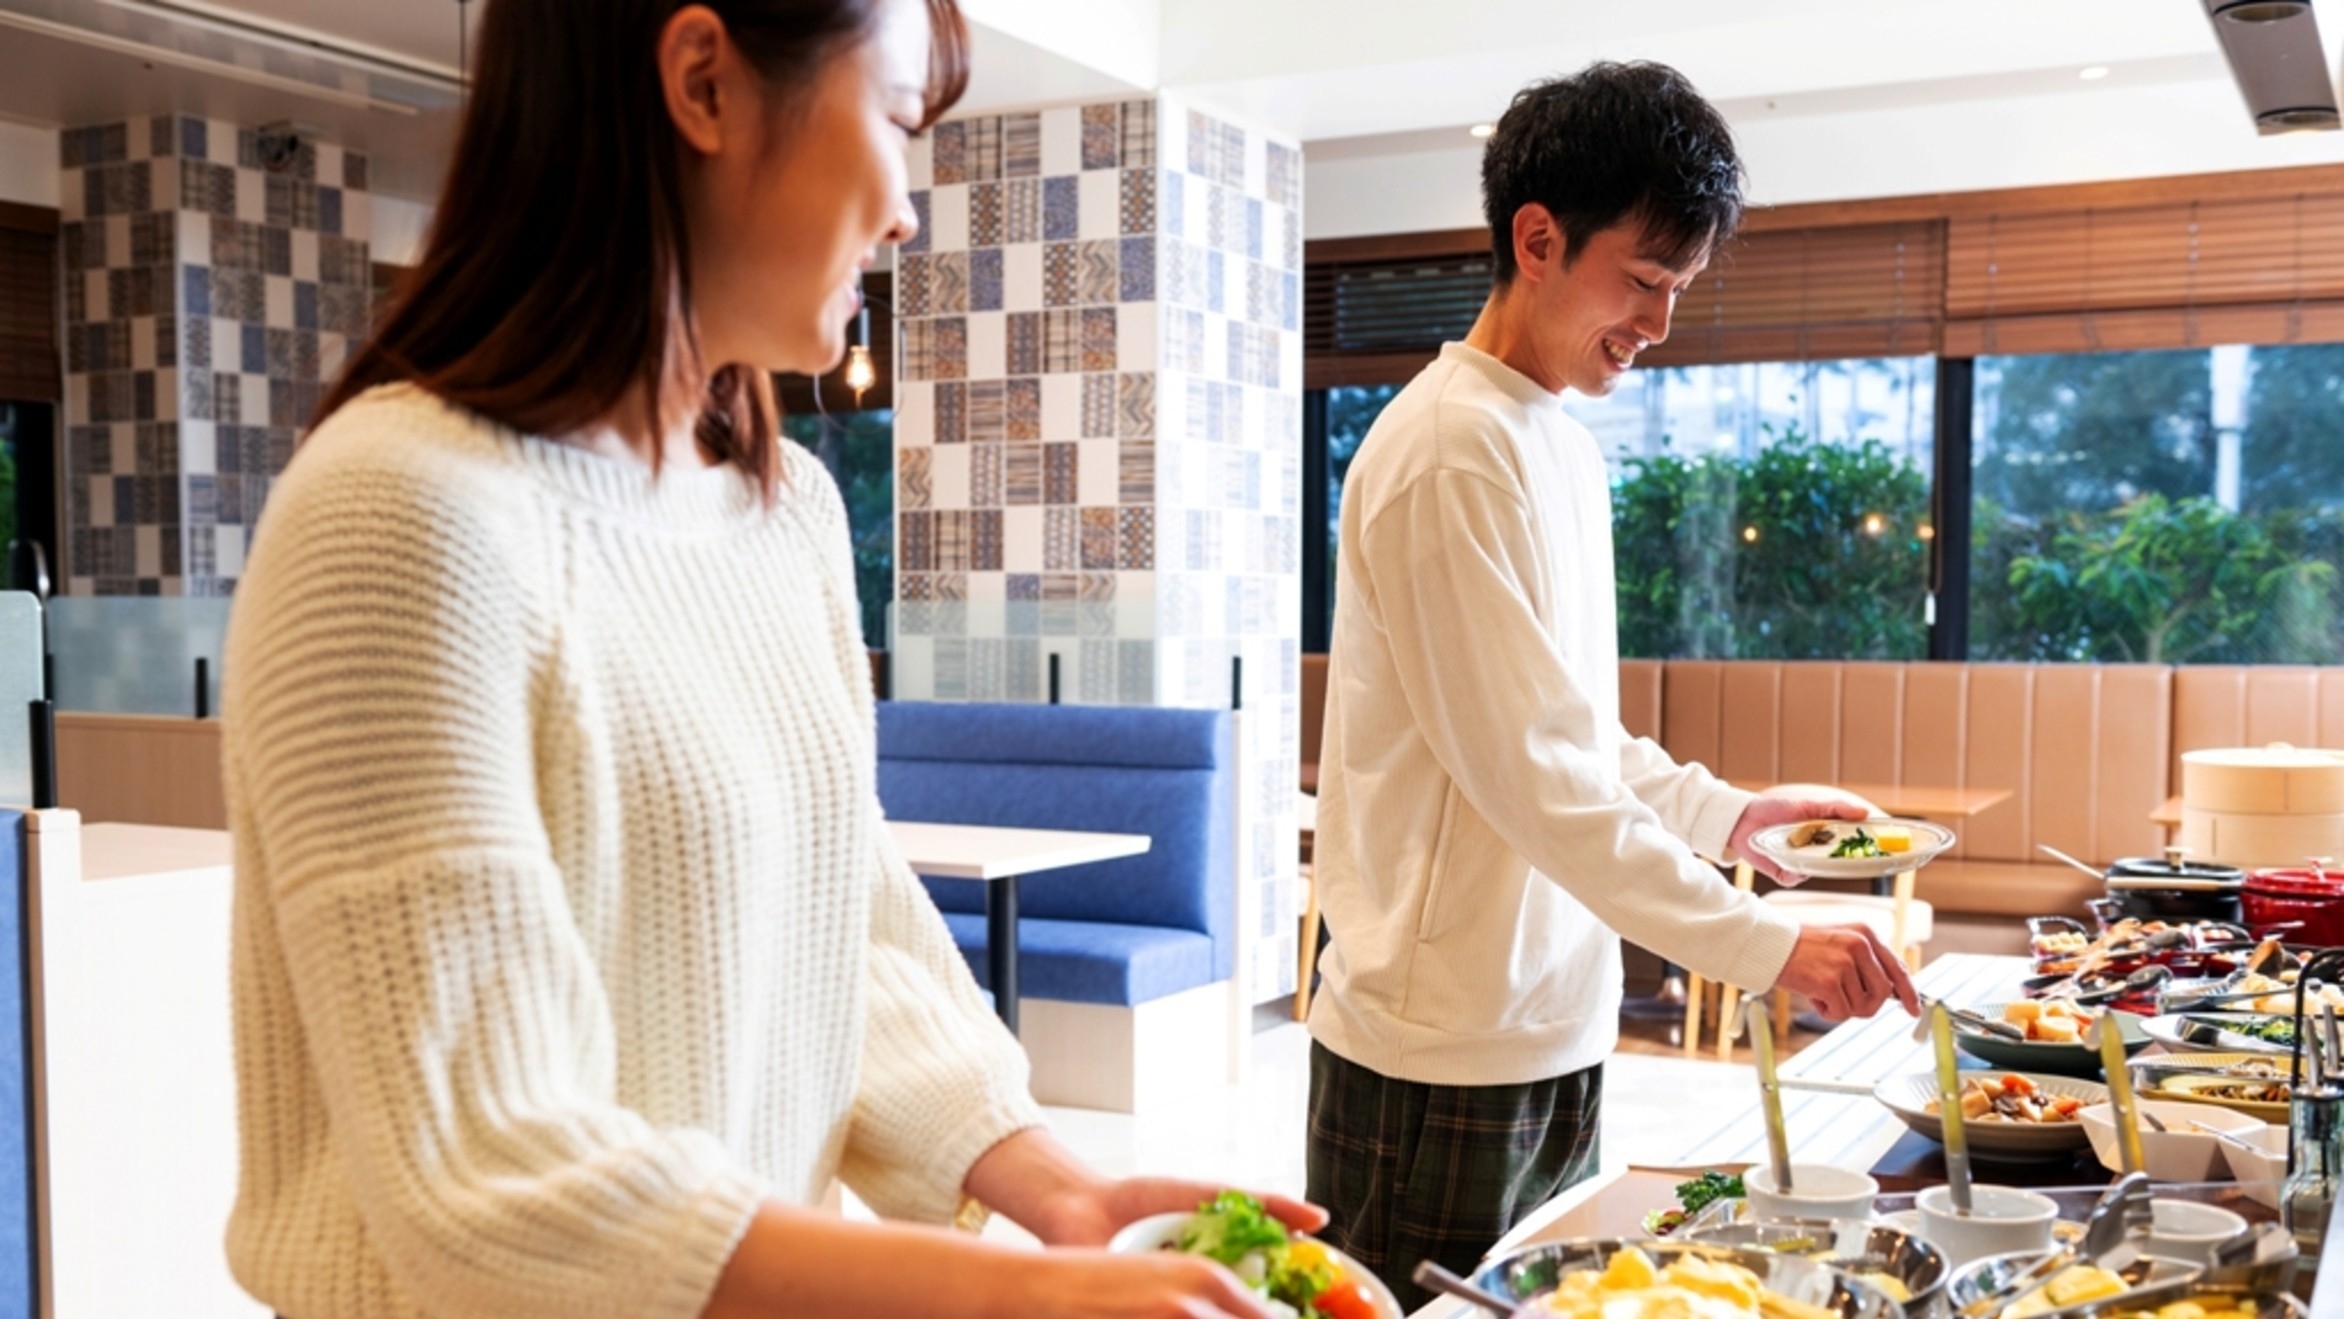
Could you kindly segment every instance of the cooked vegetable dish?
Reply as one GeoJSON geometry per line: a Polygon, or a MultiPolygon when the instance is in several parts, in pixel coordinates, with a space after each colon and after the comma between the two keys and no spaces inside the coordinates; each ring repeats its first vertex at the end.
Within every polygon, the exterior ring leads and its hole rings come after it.
{"type": "Polygon", "coordinates": [[[2003,1014],[2005,1022],[2023,1027],[2028,1041],[2054,1043],[2081,1044],[2084,1033],[2102,1016],[2099,1012],[2062,1000],[2053,999],[2038,1001],[2015,1001],[2006,1005],[2003,1014]]]}
{"type": "MultiPolygon", "coordinates": [[[[2085,1101],[2071,1096],[2055,1096],[2044,1093],[2033,1081],[2022,1075],[2011,1074],[1998,1077],[1965,1077],[1960,1095],[1963,1119],[1971,1121],[1999,1121],[2029,1123],[2071,1123],[2079,1120],[2077,1116],[2085,1101]]],[[[1936,1114],[1941,1108],[1940,1101],[1930,1100],[1925,1111],[1936,1114]]]]}

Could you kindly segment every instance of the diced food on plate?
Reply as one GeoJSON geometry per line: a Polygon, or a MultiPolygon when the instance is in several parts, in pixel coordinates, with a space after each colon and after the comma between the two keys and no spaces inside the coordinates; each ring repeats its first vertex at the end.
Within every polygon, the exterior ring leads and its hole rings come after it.
{"type": "MultiPolygon", "coordinates": [[[[2077,1123],[2077,1115],[2086,1102],[2073,1096],[2049,1095],[2024,1075],[2010,1074],[1999,1076],[1970,1076],[1963,1079],[1960,1101],[1965,1121],[2000,1121],[2030,1123],[2077,1123]]],[[[1941,1101],[1930,1100],[1925,1110],[1934,1114],[1941,1110],[1941,1101]]]]}
{"type": "Polygon", "coordinates": [[[2099,1012],[2062,1000],[2020,1000],[2009,1003],[2002,1009],[2005,1022],[2022,1027],[2029,1042],[2081,1044],[2084,1033],[2101,1017],[2099,1012]]]}

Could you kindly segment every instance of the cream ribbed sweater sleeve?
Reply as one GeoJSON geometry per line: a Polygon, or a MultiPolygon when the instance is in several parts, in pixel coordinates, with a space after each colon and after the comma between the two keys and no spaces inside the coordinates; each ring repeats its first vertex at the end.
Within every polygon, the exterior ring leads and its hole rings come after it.
{"type": "Polygon", "coordinates": [[[858,1195],[884,1216],[942,1223],[952,1219],[968,1169],[997,1142],[1043,1120],[1028,1090],[1028,1067],[1022,1050],[985,1002],[937,910],[882,828],[879,835],[869,968],[870,1014],[851,1137],[841,1174],[858,1195]]]}
{"type": "MultiPolygon", "coordinates": [[[[937,1224],[953,1220],[969,1168],[998,1141],[1044,1120],[1028,1089],[1030,1067],[1022,1048],[987,1004],[936,907],[896,848],[880,813],[874,781],[870,795],[875,845],[864,1047],[849,1141],[840,1174],[867,1204],[886,1217],[937,1224]]],[[[789,478],[807,490],[810,530],[822,554],[843,676],[871,721],[869,668],[860,637],[848,520],[836,487],[824,469],[809,460],[795,462],[789,478]]]]}
{"type": "MultiPolygon", "coordinates": [[[[1432,752],[1474,810],[1518,853],[1620,934],[1710,978],[1757,990],[1772,986],[1795,941],[1795,926],[1727,884],[1689,851],[1600,755],[1598,714],[1545,631],[1532,588],[1543,572],[1532,517],[1520,494],[1477,472],[1437,466],[1416,476],[1364,527],[1361,544],[1404,696],[1432,752]]],[[[1707,820],[1687,821],[1696,833],[1716,833],[1707,820]]]]}
{"type": "MultiPolygon", "coordinates": [[[[658,1127],[614,1101],[616,1059],[610,1007],[549,852],[544,813],[566,804],[540,801],[532,713],[564,698],[546,674],[548,564],[543,511],[489,502],[449,460],[420,447],[371,462],[297,466],[273,494],[258,550],[298,546],[302,561],[249,577],[238,602],[228,671],[232,805],[243,842],[262,862],[313,1082],[290,1076],[271,1083],[286,1094],[314,1084],[328,1106],[330,1157],[339,1162],[372,1251],[406,1300],[426,1314],[557,1318],[697,1315],[765,1189],[708,1133],[658,1127]]],[[[247,1110],[247,1138],[299,1149],[298,1133],[266,1131],[270,1115],[247,1110]]],[[[358,1303],[320,1296],[321,1314],[358,1303]]]]}

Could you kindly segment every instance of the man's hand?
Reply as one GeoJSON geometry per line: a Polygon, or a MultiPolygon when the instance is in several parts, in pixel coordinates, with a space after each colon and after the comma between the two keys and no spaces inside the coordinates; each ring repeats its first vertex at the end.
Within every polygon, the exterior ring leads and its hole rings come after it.
{"type": "Polygon", "coordinates": [[[1786,886],[1794,886],[1803,881],[1805,876],[1786,872],[1750,847],[1749,840],[1757,831],[1773,825],[1828,818],[1859,820],[1869,818],[1865,808],[1848,802],[1760,797],[1753,800],[1737,820],[1729,839],[1729,847],[1736,857],[1747,861],[1759,872],[1786,886]]]}
{"type": "Polygon", "coordinates": [[[1917,995],[1905,966],[1868,927],[1857,925],[1804,927],[1775,986],[1805,995],[1819,1015],[1831,1021],[1873,1014],[1893,996],[1908,1013],[1919,1016],[1917,995]]]}

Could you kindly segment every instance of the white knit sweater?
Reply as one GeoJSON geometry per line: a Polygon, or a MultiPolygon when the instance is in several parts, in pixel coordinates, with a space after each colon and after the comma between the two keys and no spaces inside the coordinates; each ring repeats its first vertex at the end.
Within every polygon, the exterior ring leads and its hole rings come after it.
{"type": "Polygon", "coordinates": [[[1608,481],[1594,438],[1564,412],[1559,398],[1491,356],[1454,342],[1383,410],[1349,471],[1342,503],[1338,597],[1320,772],[1315,884],[1331,942],[1309,1029],[1331,1051],[1390,1078],[1449,1085],[1518,1085],[1599,1064],[1617,1043],[1622,935],[1712,978],[1759,990],[1775,982],[1798,935],[1790,919],[1735,889],[1694,855],[1725,856],[1730,832],[1752,797],[1624,732],[1618,711],[1615,597],[1608,481]]]}
{"type": "Polygon", "coordinates": [[[761,1198],[811,1204],[840,1175],[882,1214],[947,1221],[966,1171],[989,1146],[1038,1120],[1021,1051],[988,1011],[935,910],[887,839],[875,793],[873,719],[842,506],[828,474],[789,443],[785,491],[769,511],[732,468],[665,472],[510,433],[405,386],[374,390],[317,429],[274,490],[237,603],[226,655],[226,776],[236,847],[234,987],[242,1172],[226,1245],[238,1281],[290,1319],[396,1316],[690,1316],[699,1312],[761,1198]]]}

